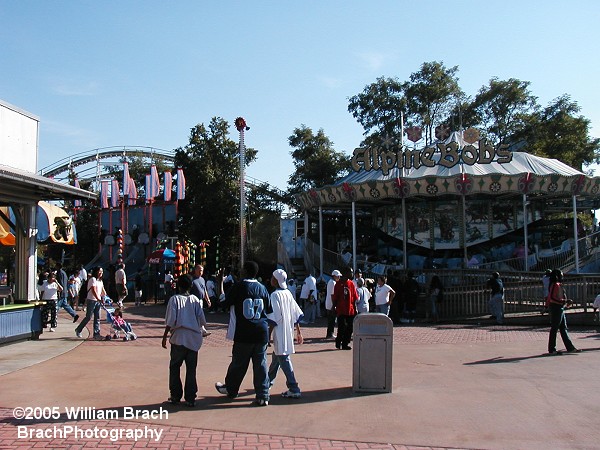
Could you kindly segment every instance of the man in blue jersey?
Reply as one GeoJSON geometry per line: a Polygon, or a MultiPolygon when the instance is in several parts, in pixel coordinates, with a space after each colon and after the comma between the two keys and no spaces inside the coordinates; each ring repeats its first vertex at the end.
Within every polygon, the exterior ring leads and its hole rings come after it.
{"type": "MultiPolygon", "coordinates": [[[[233,340],[232,359],[227,371],[224,384],[220,382],[215,383],[215,387],[219,393],[235,398],[238,394],[240,386],[251,361],[253,366],[253,379],[256,397],[254,404],[258,406],[267,406],[269,401],[269,382],[266,351],[269,337],[267,314],[273,313],[269,294],[265,286],[257,281],[258,265],[252,261],[246,261],[242,270],[243,280],[235,283],[226,293],[220,305],[226,309],[230,309],[230,319],[227,337],[233,340]]],[[[222,286],[223,277],[220,272],[217,276],[218,283],[222,286]]]]}

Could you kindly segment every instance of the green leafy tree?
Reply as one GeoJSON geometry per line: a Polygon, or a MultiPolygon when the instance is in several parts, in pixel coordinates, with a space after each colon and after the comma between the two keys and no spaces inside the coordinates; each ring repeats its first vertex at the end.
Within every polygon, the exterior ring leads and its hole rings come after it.
{"type": "Polygon", "coordinates": [[[321,128],[315,135],[311,129],[302,124],[301,128],[296,128],[293,133],[288,139],[290,146],[295,149],[291,152],[295,169],[288,182],[288,193],[293,194],[302,192],[314,187],[319,187],[332,184],[339,178],[340,174],[347,172],[350,168],[350,158],[344,154],[333,149],[333,142],[327,137],[321,128]]]}
{"type": "Polygon", "coordinates": [[[419,71],[411,74],[409,81],[403,84],[403,89],[407,104],[407,124],[423,126],[426,146],[435,140],[433,131],[437,125],[441,124],[445,118],[449,116],[460,100],[464,95],[458,84],[458,79],[456,75],[459,67],[446,68],[442,62],[435,61],[423,63],[419,71]]]}
{"type": "Polygon", "coordinates": [[[469,121],[468,126],[477,126],[483,134],[491,142],[496,145],[507,143],[516,132],[524,128],[526,119],[537,108],[537,99],[530,93],[529,88],[530,83],[512,78],[508,80],[499,80],[493,77],[487,86],[483,86],[466,110],[469,121]]]}
{"type": "MultiPolygon", "coordinates": [[[[249,257],[259,263],[260,267],[273,269],[276,265],[277,261],[277,241],[276,237],[280,235],[280,220],[282,209],[282,200],[281,195],[276,192],[266,183],[253,186],[247,191],[248,219],[248,226],[247,230],[248,238],[248,253],[249,257]]],[[[270,271],[264,275],[270,277],[270,271]]]]}
{"type": "Polygon", "coordinates": [[[365,135],[370,135],[374,138],[370,139],[375,142],[383,140],[387,136],[400,136],[402,128],[402,112],[406,113],[406,100],[404,96],[402,84],[396,79],[379,77],[376,82],[366,86],[363,92],[354,96],[349,99],[348,110],[358,122],[362,125],[365,130],[365,135]]]}
{"type": "Polygon", "coordinates": [[[552,101],[548,106],[532,114],[527,118],[527,122],[523,129],[516,133],[514,138],[523,142],[526,151],[541,156],[557,159],[581,171],[584,165],[599,161],[600,153],[600,139],[590,137],[589,131],[590,125],[590,120],[580,115],[580,106],[565,94],[552,101]]]}
{"type": "MultiPolygon", "coordinates": [[[[229,124],[223,118],[214,117],[207,126],[199,124],[191,129],[188,145],[176,150],[176,166],[183,168],[186,179],[186,199],[180,202],[178,220],[179,231],[196,243],[206,240],[211,240],[210,249],[215,248],[215,240],[219,236],[220,256],[220,265],[227,264],[233,265],[233,257],[239,248],[239,180],[240,176],[238,144],[229,137],[229,124]]],[[[256,159],[256,150],[247,147],[245,154],[246,165],[256,159]]],[[[210,267],[215,268],[215,252],[209,251],[207,256],[210,267]]]]}

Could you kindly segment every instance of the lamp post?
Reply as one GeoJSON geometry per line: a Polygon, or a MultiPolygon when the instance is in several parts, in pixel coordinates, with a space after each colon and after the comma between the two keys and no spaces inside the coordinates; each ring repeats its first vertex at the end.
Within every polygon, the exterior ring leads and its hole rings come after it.
{"type": "Polygon", "coordinates": [[[246,203],[245,200],[245,155],[244,132],[250,129],[247,125],[245,119],[241,117],[235,118],[235,126],[239,133],[240,170],[240,273],[241,273],[245,260],[245,239],[246,235],[245,214],[246,203]]]}

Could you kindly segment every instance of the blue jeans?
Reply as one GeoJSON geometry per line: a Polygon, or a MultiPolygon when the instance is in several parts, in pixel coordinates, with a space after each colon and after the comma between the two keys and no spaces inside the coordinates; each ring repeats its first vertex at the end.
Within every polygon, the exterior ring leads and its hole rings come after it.
{"type": "Polygon", "coordinates": [[[253,367],[253,380],[256,398],[259,399],[269,400],[269,380],[267,366],[267,343],[250,343],[234,342],[232,350],[232,359],[227,371],[225,382],[229,397],[236,397],[251,360],[253,367]]]}
{"type": "Polygon", "coordinates": [[[551,325],[548,344],[548,351],[552,352],[556,351],[556,340],[557,332],[560,331],[560,334],[567,351],[571,351],[575,349],[575,347],[569,337],[564,309],[562,305],[554,303],[550,303],[549,308],[551,325]]]}
{"type": "Polygon", "coordinates": [[[389,316],[390,306],[389,304],[380,304],[382,305],[377,305],[375,306],[376,310],[377,313],[381,313],[387,315],[385,316],[389,316]]]}
{"type": "Polygon", "coordinates": [[[310,303],[310,301],[307,301],[306,304],[304,311],[304,318],[303,320],[307,323],[314,323],[316,319],[316,303],[310,303]]]}
{"type": "Polygon", "coordinates": [[[74,318],[76,315],[76,313],[70,305],[67,300],[67,298],[62,298],[58,300],[56,308],[58,313],[61,307],[65,309],[69,315],[74,318]]]}
{"type": "Polygon", "coordinates": [[[169,380],[170,398],[177,401],[179,401],[183,395],[186,401],[191,402],[195,400],[197,392],[196,370],[197,366],[198,352],[179,345],[171,344],[169,371],[169,380]],[[184,362],[186,366],[185,387],[182,386],[180,371],[181,367],[184,362]]]}
{"type": "Polygon", "coordinates": [[[290,355],[278,355],[272,354],[272,361],[269,368],[268,374],[271,386],[272,385],[276,377],[279,368],[281,368],[284,373],[286,377],[286,384],[289,390],[294,393],[301,393],[296,380],[291,360],[290,355]]]}
{"type": "Polygon", "coordinates": [[[93,314],[94,319],[93,324],[93,329],[94,337],[100,336],[100,325],[99,321],[100,305],[97,301],[88,299],[86,302],[86,315],[84,319],[80,323],[76,329],[76,332],[81,333],[82,331],[90,320],[93,314]]]}
{"type": "Polygon", "coordinates": [[[490,297],[489,304],[491,314],[495,317],[495,319],[498,324],[502,324],[504,316],[503,305],[503,294],[495,294],[490,297]]]}

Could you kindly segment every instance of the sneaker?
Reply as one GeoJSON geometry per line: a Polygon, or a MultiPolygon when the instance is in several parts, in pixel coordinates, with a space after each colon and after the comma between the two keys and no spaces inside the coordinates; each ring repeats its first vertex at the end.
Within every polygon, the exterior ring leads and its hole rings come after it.
{"type": "Polygon", "coordinates": [[[268,406],[269,403],[268,400],[264,399],[260,398],[262,399],[256,399],[252,404],[255,406],[263,407],[264,406],[268,406]]]}
{"type": "Polygon", "coordinates": [[[76,337],[81,338],[82,338],[82,336],[81,332],[80,332],[76,330],[75,331],[76,337]]]}
{"type": "Polygon", "coordinates": [[[226,395],[230,398],[234,398],[237,397],[237,393],[236,395],[231,395],[228,391],[226,385],[220,382],[216,382],[215,385],[215,389],[221,394],[226,395]]]}
{"type": "Polygon", "coordinates": [[[572,348],[574,349],[568,350],[568,353],[578,353],[582,352],[582,350],[577,348],[572,348]]]}
{"type": "Polygon", "coordinates": [[[341,349],[344,350],[350,350],[352,349],[351,346],[347,345],[344,346],[343,345],[341,349]]]}
{"type": "Polygon", "coordinates": [[[287,391],[282,393],[281,396],[285,398],[289,398],[296,399],[301,398],[301,393],[299,392],[293,392],[289,390],[287,391]]]}
{"type": "Polygon", "coordinates": [[[177,405],[181,402],[180,401],[179,399],[175,399],[171,397],[170,396],[167,400],[167,402],[168,402],[173,405],[177,405]]]}
{"type": "Polygon", "coordinates": [[[76,314],[73,318],[73,323],[77,322],[79,319],[79,315],[76,314]]]}
{"type": "Polygon", "coordinates": [[[93,339],[96,340],[104,340],[104,339],[99,333],[98,335],[94,335],[93,339]]]}
{"type": "Polygon", "coordinates": [[[55,332],[55,328],[52,328],[52,326],[49,330],[49,332],[55,332]]]}

